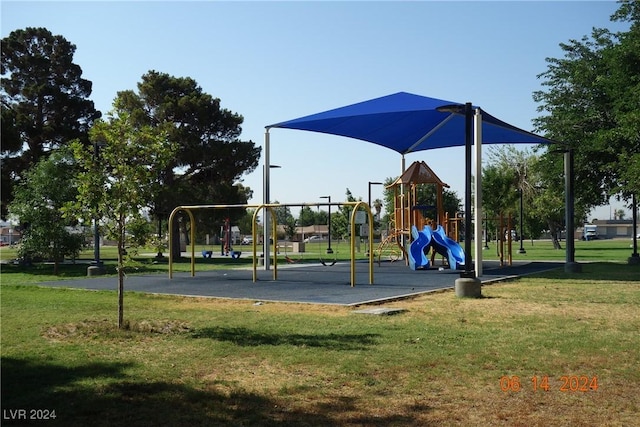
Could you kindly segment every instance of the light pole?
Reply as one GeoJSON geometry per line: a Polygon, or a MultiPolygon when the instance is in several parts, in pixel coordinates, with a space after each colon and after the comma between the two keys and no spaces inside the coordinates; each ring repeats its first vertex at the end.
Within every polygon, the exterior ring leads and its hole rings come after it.
{"type": "Polygon", "coordinates": [[[488,213],[485,213],[485,228],[484,232],[485,236],[485,244],[484,249],[489,249],[488,240],[489,239],[488,228],[489,223],[488,220],[488,213]]]}
{"type": "Polygon", "coordinates": [[[370,209],[372,208],[371,201],[371,186],[374,185],[383,185],[383,183],[381,182],[373,182],[369,181],[368,184],[368,204],[370,209]]]}
{"type": "Polygon", "coordinates": [[[637,226],[638,222],[638,207],[635,192],[632,196],[632,225],[633,223],[632,231],[633,251],[632,255],[628,258],[628,264],[636,265],[640,263],[640,256],[638,252],[638,230],[637,226]]]}
{"type": "Polygon", "coordinates": [[[520,247],[518,251],[518,253],[523,254],[527,253],[523,246],[523,192],[522,188],[519,188],[520,204],[520,237],[519,235],[520,241],[520,247]]]}
{"type": "MultiPolygon", "coordinates": [[[[263,241],[264,270],[270,270],[270,253],[269,249],[270,239],[269,234],[270,230],[269,228],[270,218],[268,209],[264,208],[263,241]]],[[[263,193],[263,204],[270,204],[270,169],[277,168],[281,168],[281,166],[269,164],[267,168],[268,160],[265,160],[265,165],[263,165],[264,184],[263,193]]]]}
{"type": "Polygon", "coordinates": [[[320,199],[327,199],[328,201],[328,246],[326,252],[328,254],[332,254],[333,252],[332,248],[331,247],[331,196],[320,196],[320,199]]]}
{"type": "MultiPolygon", "coordinates": [[[[94,223],[94,265],[100,269],[102,268],[103,264],[100,258],[100,244],[99,223],[98,225],[99,219],[98,207],[96,204],[96,214],[94,218],[93,217],[94,223]]],[[[94,142],[94,161],[97,167],[99,165],[100,148],[106,145],[104,142],[94,142]]]]}
{"type": "MultiPolygon", "coordinates": [[[[371,210],[373,209],[372,205],[371,188],[372,185],[382,185],[385,183],[379,182],[373,182],[369,181],[368,184],[368,201],[369,209],[371,210]]],[[[375,237],[373,236],[368,236],[368,239],[372,239],[375,237]]],[[[375,217],[373,217],[377,220],[379,220],[379,218],[375,217]]],[[[374,226],[375,228],[375,223],[374,226]]],[[[368,245],[367,248],[369,247],[368,245]]],[[[368,256],[368,251],[367,254],[368,256]]]]}

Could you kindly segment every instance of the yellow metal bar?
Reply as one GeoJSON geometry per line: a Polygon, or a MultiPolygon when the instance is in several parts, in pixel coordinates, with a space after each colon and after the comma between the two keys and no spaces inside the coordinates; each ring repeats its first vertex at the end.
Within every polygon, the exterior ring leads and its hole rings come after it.
{"type": "Polygon", "coordinates": [[[195,245],[196,225],[195,220],[193,214],[189,208],[185,211],[188,213],[190,220],[190,226],[191,230],[190,234],[191,252],[191,277],[195,277],[195,245]]]}
{"type": "Polygon", "coordinates": [[[168,223],[169,233],[169,278],[172,279],[173,277],[173,253],[172,249],[173,233],[173,228],[172,226],[174,217],[178,210],[174,209],[171,213],[169,217],[168,223]]]}
{"type": "Polygon", "coordinates": [[[351,270],[350,275],[351,283],[351,287],[355,287],[355,280],[356,276],[355,267],[355,219],[356,209],[355,206],[351,214],[350,221],[350,264],[351,270]]]}
{"type": "Polygon", "coordinates": [[[369,284],[374,284],[374,275],[373,271],[374,267],[374,262],[372,254],[373,250],[373,236],[374,230],[373,215],[371,211],[370,207],[368,203],[364,204],[368,216],[369,230],[368,236],[369,234],[370,238],[368,239],[369,243],[369,284]]]}
{"type": "Polygon", "coordinates": [[[273,281],[277,280],[277,242],[277,224],[275,219],[276,217],[272,207],[268,206],[271,216],[273,226],[272,230],[273,246],[273,255],[274,259],[273,264],[273,281]]]}
{"type": "MultiPolygon", "coordinates": [[[[311,207],[324,206],[328,204],[319,202],[321,203],[306,203],[284,204],[275,203],[269,204],[228,204],[196,205],[178,206],[171,213],[169,217],[169,244],[171,249],[173,240],[173,221],[177,212],[184,210],[189,216],[191,224],[191,275],[195,277],[195,243],[196,227],[192,210],[205,209],[255,208],[252,224],[253,250],[253,281],[257,281],[257,216],[260,210],[265,208],[269,209],[271,214],[275,219],[274,207],[287,206],[307,206],[311,207]]],[[[369,218],[369,235],[373,237],[373,216],[369,206],[364,202],[361,201],[357,202],[346,202],[332,203],[332,205],[352,206],[354,207],[351,218],[351,286],[355,286],[355,212],[362,206],[364,206],[369,218]]],[[[273,273],[273,280],[277,280],[277,224],[273,220],[273,234],[274,238],[273,249],[274,254],[273,273]]],[[[369,282],[373,285],[373,239],[369,239],[369,282]]],[[[172,252],[170,249],[169,254],[169,278],[173,278],[173,259],[172,252]]]]}
{"type": "Polygon", "coordinates": [[[195,275],[195,247],[194,243],[195,239],[195,222],[193,214],[189,207],[176,207],[171,213],[169,217],[168,225],[169,231],[169,278],[172,279],[173,277],[173,241],[174,237],[173,228],[172,224],[176,214],[180,211],[185,211],[189,215],[190,221],[191,230],[190,234],[191,240],[191,276],[194,277],[195,275]]]}
{"type": "Polygon", "coordinates": [[[252,218],[252,239],[253,261],[253,282],[255,283],[257,280],[257,229],[256,225],[257,221],[257,216],[260,210],[261,209],[256,209],[252,218]]]}
{"type": "Polygon", "coordinates": [[[353,204],[354,208],[351,214],[350,222],[351,238],[351,243],[350,247],[351,255],[351,287],[355,287],[355,279],[356,275],[355,270],[355,225],[356,213],[360,207],[364,207],[368,217],[369,225],[369,275],[369,285],[374,283],[373,265],[374,267],[373,258],[374,257],[373,250],[373,217],[370,208],[367,203],[361,201],[359,202],[351,202],[348,204],[353,204]]]}

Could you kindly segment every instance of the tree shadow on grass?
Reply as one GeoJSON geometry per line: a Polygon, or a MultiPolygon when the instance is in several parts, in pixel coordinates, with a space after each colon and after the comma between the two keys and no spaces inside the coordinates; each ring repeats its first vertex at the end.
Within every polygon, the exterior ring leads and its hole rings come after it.
{"type": "Polygon", "coordinates": [[[193,333],[193,337],[199,339],[203,338],[231,342],[239,346],[282,345],[288,345],[302,347],[320,347],[333,350],[365,350],[376,343],[377,334],[300,334],[270,333],[254,331],[243,327],[210,327],[197,330],[193,333]]]}
{"type": "MultiPolygon", "coordinates": [[[[123,426],[152,427],[163,426],[327,426],[348,424],[369,425],[415,425],[417,413],[414,408],[403,408],[400,413],[381,417],[358,414],[357,405],[363,399],[351,396],[347,398],[336,397],[333,404],[314,404],[302,409],[287,407],[287,403],[266,396],[240,390],[225,392],[208,389],[199,389],[183,384],[177,371],[175,382],[151,381],[133,377],[127,371],[134,366],[129,363],[90,363],[73,367],[27,358],[2,358],[2,391],[3,425],[26,425],[114,427],[123,426]],[[55,411],[55,419],[39,420],[30,418],[37,413],[31,410],[55,411]],[[345,416],[344,410],[352,410],[355,414],[345,416]],[[19,409],[25,409],[24,416],[19,413],[19,409]]],[[[424,411],[430,408],[420,408],[424,411]]]]}

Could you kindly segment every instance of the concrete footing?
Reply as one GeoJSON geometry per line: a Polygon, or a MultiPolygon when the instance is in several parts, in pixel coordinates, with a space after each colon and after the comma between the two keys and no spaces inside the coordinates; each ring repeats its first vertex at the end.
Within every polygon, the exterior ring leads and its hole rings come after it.
{"type": "Polygon", "coordinates": [[[462,277],[455,280],[455,293],[457,297],[466,297],[477,298],[481,297],[481,281],[477,278],[462,278],[462,277]]]}
{"type": "Polygon", "coordinates": [[[104,267],[93,265],[87,268],[87,276],[91,277],[92,276],[96,276],[101,275],[105,273],[104,268],[104,267]]]}
{"type": "Polygon", "coordinates": [[[564,271],[567,273],[578,273],[582,272],[581,264],[580,264],[576,262],[567,262],[564,267],[564,271]]]}

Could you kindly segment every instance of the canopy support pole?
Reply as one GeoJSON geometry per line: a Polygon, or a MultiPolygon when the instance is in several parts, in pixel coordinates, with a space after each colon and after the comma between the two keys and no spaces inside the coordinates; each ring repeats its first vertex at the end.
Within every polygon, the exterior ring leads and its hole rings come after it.
{"type": "Polygon", "coordinates": [[[464,240],[465,248],[465,262],[464,271],[460,273],[460,278],[456,279],[454,287],[455,291],[457,297],[472,297],[476,298],[481,297],[481,281],[476,277],[475,272],[472,268],[471,243],[472,217],[471,209],[472,205],[472,153],[473,115],[472,104],[468,102],[465,105],[464,111],[465,119],[465,218],[464,240]]]}
{"type": "MultiPolygon", "coordinates": [[[[265,132],[264,153],[263,190],[263,204],[268,205],[270,202],[270,136],[269,132],[270,128],[267,127],[265,132]]],[[[269,213],[269,209],[263,209],[263,254],[264,270],[267,271],[270,269],[270,245],[269,226],[270,220],[269,213]]]]}
{"type": "Polygon", "coordinates": [[[482,148],[482,116],[480,108],[476,108],[474,117],[475,119],[474,125],[475,129],[475,175],[474,190],[475,194],[474,205],[474,239],[475,271],[476,277],[481,277],[483,274],[483,269],[482,256],[483,252],[482,233],[482,148]]]}
{"type": "MultiPolygon", "coordinates": [[[[408,200],[404,197],[405,193],[405,187],[403,182],[401,180],[400,185],[400,194],[401,208],[400,212],[401,216],[400,221],[400,240],[402,248],[406,248],[406,241],[405,237],[404,230],[407,225],[406,222],[410,219],[405,217],[405,202],[408,206],[408,200]]],[[[406,161],[404,152],[401,156],[401,173],[401,178],[406,170],[406,161]]],[[[398,228],[398,218],[396,218],[396,231],[398,228]]]]}

